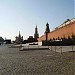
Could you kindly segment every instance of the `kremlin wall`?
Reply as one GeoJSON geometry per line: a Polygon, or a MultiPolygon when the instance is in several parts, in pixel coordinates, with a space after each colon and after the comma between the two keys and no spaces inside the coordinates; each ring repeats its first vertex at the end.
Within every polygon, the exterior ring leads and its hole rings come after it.
{"type": "MultiPolygon", "coordinates": [[[[75,35],[75,18],[70,20],[68,19],[62,24],[57,27],[52,31],[48,33],[47,34],[47,40],[54,40],[52,39],[56,40],[60,40],[58,39],[62,40],[62,38],[64,38],[68,39],[68,37],[72,38],[72,35],[75,35]]],[[[45,34],[38,38],[38,42],[41,42],[46,40],[46,32],[45,34]]]]}

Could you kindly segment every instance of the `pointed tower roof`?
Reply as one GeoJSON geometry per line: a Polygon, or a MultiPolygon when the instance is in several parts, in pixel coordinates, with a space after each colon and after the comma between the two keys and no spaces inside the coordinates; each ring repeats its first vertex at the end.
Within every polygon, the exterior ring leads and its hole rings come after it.
{"type": "Polygon", "coordinates": [[[19,37],[21,37],[20,30],[19,32],[19,37]]]}
{"type": "Polygon", "coordinates": [[[37,28],[37,24],[35,28],[36,30],[37,28]]]}
{"type": "Polygon", "coordinates": [[[34,38],[37,39],[39,37],[37,25],[36,25],[35,29],[34,38]]]}
{"type": "Polygon", "coordinates": [[[36,24],[35,30],[35,34],[38,34],[38,31],[37,26],[36,24]]]}
{"type": "Polygon", "coordinates": [[[45,33],[48,32],[49,34],[50,31],[48,21],[46,25],[45,33]]]}

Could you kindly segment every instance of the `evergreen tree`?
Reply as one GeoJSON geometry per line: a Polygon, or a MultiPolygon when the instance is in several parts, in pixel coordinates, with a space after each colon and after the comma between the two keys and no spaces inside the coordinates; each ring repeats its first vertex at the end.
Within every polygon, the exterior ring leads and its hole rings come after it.
{"type": "Polygon", "coordinates": [[[0,42],[4,42],[4,40],[1,36],[0,38],[0,42]]]}

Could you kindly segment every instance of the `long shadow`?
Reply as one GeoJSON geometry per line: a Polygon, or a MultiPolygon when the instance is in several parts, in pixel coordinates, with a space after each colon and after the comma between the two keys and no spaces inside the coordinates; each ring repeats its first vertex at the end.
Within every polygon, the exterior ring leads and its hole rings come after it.
{"type": "Polygon", "coordinates": [[[49,48],[25,48],[23,49],[18,51],[28,51],[39,50],[49,50],[49,48]]]}
{"type": "Polygon", "coordinates": [[[70,52],[75,52],[75,51],[67,51],[70,52]]]}

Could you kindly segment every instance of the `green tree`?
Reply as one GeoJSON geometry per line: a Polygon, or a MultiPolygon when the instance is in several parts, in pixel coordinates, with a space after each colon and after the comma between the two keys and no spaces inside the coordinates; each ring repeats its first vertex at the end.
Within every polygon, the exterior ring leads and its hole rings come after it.
{"type": "Polygon", "coordinates": [[[0,38],[0,42],[4,42],[4,40],[1,36],[0,38]]]}
{"type": "Polygon", "coordinates": [[[52,41],[52,39],[49,40],[52,41]]]}
{"type": "Polygon", "coordinates": [[[75,42],[75,35],[73,33],[72,35],[72,40],[74,40],[75,42]]]}
{"type": "Polygon", "coordinates": [[[55,41],[55,38],[52,39],[55,41]]]}
{"type": "Polygon", "coordinates": [[[71,39],[69,35],[68,38],[69,41],[71,39]]]}
{"type": "Polygon", "coordinates": [[[58,39],[59,40],[60,40],[59,36],[58,39]]]}

